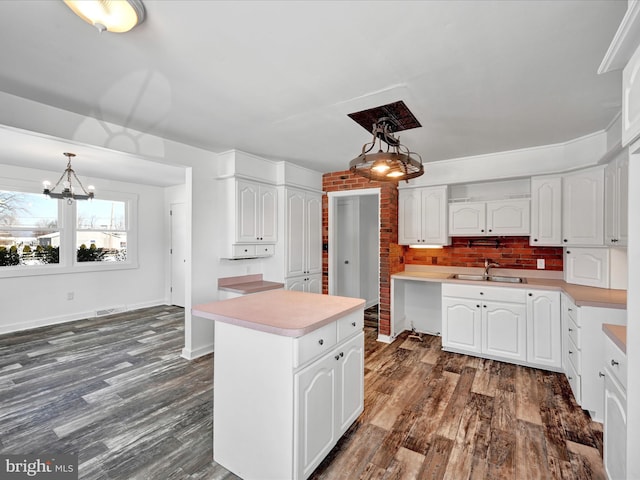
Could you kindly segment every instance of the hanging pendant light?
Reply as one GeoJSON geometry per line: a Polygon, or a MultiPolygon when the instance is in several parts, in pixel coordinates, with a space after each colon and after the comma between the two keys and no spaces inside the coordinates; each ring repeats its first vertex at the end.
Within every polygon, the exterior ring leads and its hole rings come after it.
{"type": "Polygon", "coordinates": [[[67,157],[67,165],[64,171],[54,186],[50,188],[50,182],[46,181],[43,182],[44,189],[43,194],[55,199],[67,199],[67,201],[70,205],[74,200],[88,200],[94,198],[94,188],[91,184],[85,189],[76,174],[71,165],[71,159],[77,155],[73,153],[66,152],[62,154],[67,157]],[[79,185],[79,190],[83,193],[79,193],[73,185],[74,180],[79,185]],[[62,183],[62,190],[59,192],[55,192],[55,189],[62,183]]]}
{"type": "Polygon", "coordinates": [[[405,146],[401,144],[399,138],[395,137],[393,133],[395,124],[390,117],[382,117],[373,125],[372,132],[373,137],[371,141],[363,145],[361,154],[350,162],[349,167],[351,172],[369,179],[379,181],[395,181],[408,180],[420,176],[425,172],[420,155],[411,151],[405,146]],[[369,153],[375,148],[378,144],[378,153],[369,153]]]}

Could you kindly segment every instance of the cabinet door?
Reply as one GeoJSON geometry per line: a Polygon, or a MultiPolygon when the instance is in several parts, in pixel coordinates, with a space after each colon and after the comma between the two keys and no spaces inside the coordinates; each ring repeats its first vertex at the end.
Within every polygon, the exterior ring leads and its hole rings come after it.
{"type": "Polygon", "coordinates": [[[606,245],[615,245],[617,234],[617,206],[616,169],[615,160],[605,166],[604,175],[604,236],[606,245]]]}
{"type": "Polygon", "coordinates": [[[421,198],[421,218],[422,232],[421,237],[422,243],[433,245],[447,245],[450,243],[448,235],[448,188],[445,186],[431,187],[422,189],[421,198]]]}
{"type": "Polygon", "coordinates": [[[627,478],[626,471],[626,457],[627,445],[626,398],[625,393],[613,378],[609,370],[605,370],[603,439],[604,443],[604,465],[608,478],[612,480],[623,480],[627,478]]]}
{"type": "Polygon", "coordinates": [[[582,248],[575,247],[564,249],[564,279],[568,283],[604,288],[609,288],[609,249],[605,248],[582,248]]]}
{"type": "Polygon", "coordinates": [[[629,158],[626,152],[623,157],[619,157],[616,163],[616,182],[617,190],[616,203],[617,211],[615,216],[617,225],[616,239],[615,246],[627,246],[628,242],[628,188],[629,158]]]}
{"type": "Polygon", "coordinates": [[[559,176],[555,177],[533,177],[531,180],[531,202],[530,245],[557,246],[562,244],[562,232],[561,213],[562,200],[561,196],[562,190],[562,177],[559,176]]]}
{"type": "Polygon", "coordinates": [[[486,202],[469,202],[467,203],[453,203],[449,205],[449,235],[454,236],[485,235],[486,217],[486,202]]]}
{"type": "Polygon", "coordinates": [[[486,230],[488,235],[529,235],[530,227],[530,202],[527,198],[517,200],[493,201],[486,203],[486,230]]]}
{"type": "Polygon", "coordinates": [[[339,356],[338,365],[339,372],[338,377],[339,384],[338,386],[337,417],[337,437],[340,437],[344,433],[363,411],[364,405],[364,334],[361,332],[354,338],[346,343],[343,347],[339,348],[336,354],[339,356]]]}
{"type": "Polygon", "coordinates": [[[306,270],[305,259],[305,230],[304,226],[305,214],[305,193],[297,190],[287,190],[286,199],[286,235],[287,239],[286,250],[286,276],[304,275],[306,270]]]}
{"type": "Polygon", "coordinates": [[[562,364],[562,336],[560,314],[560,292],[542,291],[528,291],[527,296],[527,313],[526,317],[527,327],[527,362],[539,366],[560,369],[562,364]]]}
{"type": "Polygon", "coordinates": [[[417,244],[422,242],[422,228],[421,221],[422,217],[421,190],[413,188],[411,189],[404,189],[399,191],[398,236],[398,244],[403,245],[417,244]]]}
{"type": "Polygon", "coordinates": [[[497,357],[522,361],[526,361],[526,306],[499,302],[482,302],[482,352],[497,357]]]}
{"type": "Polygon", "coordinates": [[[304,291],[311,293],[315,293],[322,294],[322,275],[315,274],[317,275],[312,275],[308,277],[304,277],[307,279],[305,283],[306,283],[304,291]]]}
{"type": "Polygon", "coordinates": [[[318,195],[307,193],[305,199],[305,222],[306,226],[305,245],[305,250],[306,272],[312,274],[322,272],[322,197],[318,195]]]}
{"type": "Polygon", "coordinates": [[[568,174],[563,177],[563,213],[562,217],[563,227],[563,243],[569,245],[603,245],[604,237],[604,173],[603,168],[599,167],[594,169],[590,169],[568,174]]]}
{"type": "Polygon", "coordinates": [[[290,278],[286,279],[285,286],[286,290],[298,291],[302,292],[306,291],[306,282],[302,276],[297,278],[290,278]]]}
{"type": "Polygon", "coordinates": [[[295,393],[296,439],[295,470],[298,474],[296,478],[307,478],[332,448],[336,438],[336,405],[338,362],[333,355],[328,355],[295,375],[294,383],[295,393]]]}
{"type": "Polygon", "coordinates": [[[442,342],[443,346],[475,353],[481,353],[481,305],[480,301],[475,301],[450,297],[442,297],[442,342]]]}
{"type": "Polygon", "coordinates": [[[258,184],[241,180],[238,180],[236,184],[236,242],[249,242],[254,243],[259,239],[258,224],[258,216],[259,188],[258,184]]]}
{"type": "Polygon", "coordinates": [[[258,236],[260,241],[276,243],[277,239],[277,191],[275,187],[264,185],[260,185],[259,190],[259,198],[258,205],[259,209],[258,222],[259,223],[258,230],[259,235],[258,236]]]}
{"type": "Polygon", "coordinates": [[[637,48],[635,52],[627,63],[623,70],[622,107],[622,146],[626,146],[636,139],[640,134],[640,48],[637,48]]]}

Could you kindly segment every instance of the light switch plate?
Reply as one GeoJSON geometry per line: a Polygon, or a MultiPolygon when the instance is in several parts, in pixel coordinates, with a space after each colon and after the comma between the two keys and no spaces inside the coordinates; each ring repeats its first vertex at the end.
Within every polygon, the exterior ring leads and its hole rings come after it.
{"type": "Polygon", "coordinates": [[[537,269],[545,269],[545,259],[537,259],[537,269]]]}

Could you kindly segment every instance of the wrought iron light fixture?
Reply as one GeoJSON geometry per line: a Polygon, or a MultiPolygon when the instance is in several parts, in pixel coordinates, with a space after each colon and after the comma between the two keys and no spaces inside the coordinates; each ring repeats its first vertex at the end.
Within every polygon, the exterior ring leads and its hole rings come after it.
{"type": "Polygon", "coordinates": [[[117,33],[127,32],[145,20],[145,10],[141,0],[64,0],[64,2],[73,12],[89,24],[93,25],[101,32],[107,31],[117,33]]]}
{"type": "Polygon", "coordinates": [[[411,151],[405,146],[401,144],[399,138],[394,135],[396,125],[391,117],[380,117],[373,126],[372,132],[373,136],[371,141],[363,145],[361,154],[349,163],[351,172],[369,179],[379,181],[395,181],[408,180],[420,176],[425,172],[420,155],[411,151]],[[379,148],[377,153],[370,153],[378,143],[379,148]]]}
{"type": "Polygon", "coordinates": [[[43,194],[55,199],[67,199],[67,201],[70,205],[74,200],[88,200],[94,198],[94,188],[91,184],[85,189],[76,174],[71,165],[71,159],[77,155],[73,153],[66,152],[62,154],[67,157],[67,166],[63,173],[53,188],[49,188],[51,183],[47,181],[43,181],[44,189],[43,194]],[[83,193],[76,193],[72,183],[74,178],[83,193]],[[62,182],[62,192],[53,192],[62,182]]]}

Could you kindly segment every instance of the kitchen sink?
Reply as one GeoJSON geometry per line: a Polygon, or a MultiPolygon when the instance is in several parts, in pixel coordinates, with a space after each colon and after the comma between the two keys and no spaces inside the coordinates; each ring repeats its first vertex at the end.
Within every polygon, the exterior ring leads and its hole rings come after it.
{"type": "Polygon", "coordinates": [[[498,276],[493,275],[487,276],[479,275],[475,274],[453,274],[450,278],[454,279],[476,281],[488,281],[492,282],[515,283],[526,283],[526,279],[520,277],[498,276]]]}

